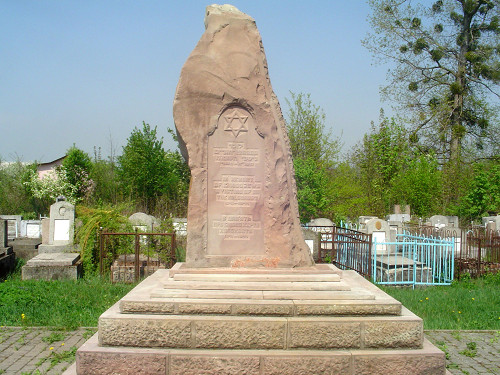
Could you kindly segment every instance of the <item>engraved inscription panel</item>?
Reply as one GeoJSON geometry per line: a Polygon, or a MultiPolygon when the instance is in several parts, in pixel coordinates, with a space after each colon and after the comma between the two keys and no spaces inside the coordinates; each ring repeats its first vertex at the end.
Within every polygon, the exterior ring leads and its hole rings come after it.
{"type": "Polygon", "coordinates": [[[247,256],[264,254],[264,229],[262,225],[263,195],[265,172],[263,138],[256,132],[253,118],[245,109],[238,107],[231,107],[223,112],[219,119],[216,130],[209,136],[208,145],[208,232],[207,255],[247,256]]]}
{"type": "Polygon", "coordinates": [[[70,240],[69,235],[69,229],[70,221],[67,219],[57,219],[55,220],[54,221],[54,241],[68,241],[70,240]]]}

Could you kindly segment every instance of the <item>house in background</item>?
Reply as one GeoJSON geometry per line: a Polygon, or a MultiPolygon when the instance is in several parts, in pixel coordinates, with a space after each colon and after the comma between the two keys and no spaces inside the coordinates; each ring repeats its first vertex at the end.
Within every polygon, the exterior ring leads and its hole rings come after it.
{"type": "Polygon", "coordinates": [[[62,165],[63,161],[66,157],[66,155],[62,157],[50,162],[43,163],[39,163],[37,167],[37,172],[40,179],[42,178],[52,171],[56,171],[55,170],[58,166],[62,165]]]}

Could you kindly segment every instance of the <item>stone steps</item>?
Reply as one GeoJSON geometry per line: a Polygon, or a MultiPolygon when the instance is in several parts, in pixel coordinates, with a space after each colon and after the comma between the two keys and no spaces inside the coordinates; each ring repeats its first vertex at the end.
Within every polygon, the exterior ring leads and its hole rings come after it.
{"type": "Polygon", "coordinates": [[[266,282],[244,281],[226,281],[222,282],[214,281],[175,281],[165,283],[164,288],[169,289],[198,290],[223,290],[264,291],[347,291],[351,288],[346,284],[340,281],[334,282],[316,282],[294,281],[272,281],[266,282]]]}
{"type": "Polygon", "coordinates": [[[235,271],[233,274],[205,274],[201,273],[197,274],[188,273],[184,274],[177,273],[165,283],[167,285],[173,281],[188,281],[211,282],[252,282],[257,283],[280,282],[307,282],[312,283],[335,282],[340,282],[340,276],[336,274],[256,274],[246,274],[235,271]]]}
{"type": "Polygon", "coordinates": [[[422,320],[405,308],[400,316],[249,316],[203,315],[121,314],[118,303],[99,317],[99,341],[104,346],[123,346],[204,349],[331,349],[355,348],[359,349],[372,348],[421,348],[423,337],[423,329],[422,320]]]}
{"type": "Polygon", "coordinates": [[[180,349],[105,347],[99,346],[97,333],[79,349],[76,355],[76,372],[70,373],[104,375],[113,373],[120,374],[141,374],[181,375],[207,374],[230,375],[234,374],[267,375],[310,374],[381,375],[391,374],[406,375],[445,375],[445,355],[425,339],[421,349],[401,349],[397,350],[375,349],[325,350],[228,350],[180,349]]]}
{"type": "Polygon", "coordinates": [[[304,299],[315,300],[367,300],[374,299],[374,295],[361,291],[338,290],[330,291],[312,291],[298,290],[294,291],[282,290],[226,290],[201,290],[167,289],[152,293],[150,298],[169,298],[220,299],[244,299],[267,300],[300,300],[304,299]]]}
{"type": "Polygon", "coordinates": [[[250,274],[255,275],[259,274],[268,275],[298,275],[296,274],[305,275],[319,275],[327,273],[341,275],[343,272],[331,264],[316,264],[310,267],[284,268],[247,268],[243,267],[233,268],[222,267],[200,268],[190,268],[185,266],[185,263],[177,262],[170,270],[170,276],[172,277],[178,274],[214,274],[218,275],[223,274],[234,274],[236,270],[240,274],[250,274]]]}
{"type": "MultiPolygon", "coordinates": [[[[384,293],[367,281],[350,271],[344,272],[342,281],[302,282],[303,271],[292,271],[294,281],[250,282],[241,276],[255,277],[247,270],[233,270],[230,274],[226,268],[224,275],[233,280],[223,282],[207,281],[175,281],[175,277],[194,276],[199,280],[205,277],[217,276],[203,270],[196,273],[189,269],[185,275],[178,270],[172,276],[172,270],[160,270],[143,282],[120,301],[120,311],[124,313],[167,314],[197,314],[295,316],[310,315],[349,315],[353,316],[366,315],[397,315],[401,313],[401,303],[384,293]],[[312,290],[305,291],[300,288],[308,288],[312,290]],[[233,281],[238,278],[243,281],[233,281]],[[209,287],[218,289],[204,289],[209,287]]],[[[328,276],[339,276],[337,268],[319,267],[328,276]]],[[[270,271],[273,276],[291,276],[277,269],[270,271]]],[[[315,269],[307,269],[305,276],[319,276],[311,274],[315,269]]]]}
{"type": "MultiPolygon", "coordinates": [[[[292,281],[274,280],[256,281],[254,276],[260,274],[238,270],[226,270],[218,280],[211,272],[204,272],[160,270],[145,280],[99,318],[99,333],[77,351],[77,374],[141,373],[154,374],[327,374],[423,374],[445,374],[444,354],[424,339],[422,320],[375,286],[352,271],[344,271],[340,274],[334,269],[322,270],[328,276],[341,276],[340,281],[303,281],[301,272],[294,272],[292,281]],[[322,290],[321,285],[334,286],[347,285],[349,290],[322,290]],[[299,290],[309,284],[317,284],[310,290],[299,290]],[[324,299],[313,299],[321,294],[324,299]],[[263,290],[256,290],[259,284],[263,290]]],[[[280,276],[291,275],[280,271],[270,274],[280,276]]],[[[315,275],[310,268],[306,275],[315,275]]]]}
{"type": "Polygon", "coordinates": [[[359,300],[276,300],[224,299],[164,298],[157,298],[148,301],[137,298],[129,298],[120,300],[120,309],[121,313],[166,314],[180,315],[184,314],[239,315],[301,316],[314,315],[341,315],[345,316],[374,315],[399,315],[401,311],[401,303],[392,299],[382,300],[377,299],[359,300]]]}

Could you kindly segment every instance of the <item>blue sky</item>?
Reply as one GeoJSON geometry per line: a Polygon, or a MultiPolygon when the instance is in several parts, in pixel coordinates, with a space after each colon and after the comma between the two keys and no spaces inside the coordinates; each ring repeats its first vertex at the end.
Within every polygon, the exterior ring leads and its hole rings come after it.
{"type": "MultiPolygon", "coordinates": [[[[94,147],[101,147],[103,157],[107,157],[112,149],[118,155],[134,127],[142,127],[142,120],[157,128],[166,149],[176,149],[175,145],[166,128],[173,128],[172,103],[181,68],[204,31],[204,8],[211,2],[191,0],[183,1],[88,0],[72,1],[0,0],[0,156],[3,161],[50,161],[62,156],[73,143],[93,156],[94,147]]],[[[232,4],[255,19],[263,40],[269,66],[271,82],[285,114],[287,110],[285,98],[290,96],[288,91],[310,93],[312,101],[326,112],[326,124],[337,137],[341,135],[347,151],[370,129],[370,120],[377,122],[380,108],[388,109],[389,104],[380,102],[379,88],[385,81],[386,67],[372,66],[371,56],[361,43],[369,28],[367,19],[370,9],[362,0],[346,1],[284,1],[234,0],[232,4]]]]}

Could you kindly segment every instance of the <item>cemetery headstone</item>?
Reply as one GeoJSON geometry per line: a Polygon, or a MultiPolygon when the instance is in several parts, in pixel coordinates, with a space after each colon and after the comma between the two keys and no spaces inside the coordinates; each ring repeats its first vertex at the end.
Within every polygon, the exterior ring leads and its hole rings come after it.
{"type": "Polygon", "coordinates": [[[50,219],[48,218],[42,218],[41,223],[41,224],[42,244],[47,245],[49,244],[49,237],[50,219]]]}
{"type": "Polygon", "coordinates": [[[20,231],[21,237],[26,238],[32,238],[36,239],[41,238],[41,220],[22,220],[21,222],[20,231]]]}
{"type": "Polygon", "coordinates": [[[47,221],[42,220],[42,242],[38,247],[39,254],[27,261],[26,265],[22,269],[22,280],[35,279],[51,280],[68,278],[73,279],[78,278],[81,274],[82,267],[79,254],[74,243],[74,229],[75,215],[74,206],[66,201],[60,200],[50,206],[50,217],[48,221],[48,244],[43,243],[45,235],[47,231],[45,226],[47,221]]]}
{"type": "Polygon", "coordinates": [[[8,221],[4,219],[0,219],[0,257],[2,257],[8,254],[12,253],[12,247],[8,246],[8,221]]]}
{"type": "Polygon", "coordinates": [[[8,244],[8,224],[7,220],[0,219],[0,277],[3,277],[15,267],[15,253],[13,253],[12,248],[8,244]]]}
{"type": "Polygon", "coordinates": [[[430,227],[431,226],[437,229],[440,229],[446,226],[448,222],[448,220],[445,216],[441,215],[434,215],[428,219],[428,223],[430,227]]]}
{"type": "Polygon", "coordinates": [[[388,222],[384,220],[377,218],[373,218],[365,222],[365,228],[363,231],[368,234],[372,234],[372,241],[378,243],[375,249],[379,255],[386,254],[392,251],[395,246],[386,245],[382,243],[387,242],[395,242],[395,231],[391,230],[391,228],[388,222]]]}
{"type": "Polygon", "coordinates": [[[313,229],[307,228],[308,227],[302,229],[305,241],[309,248],[313,259],[318,259],[319,255],[320,238],[321,234],[313,229]]]}
{"type": "Polygon", "coordinates": [[[252,18],[229,5],[210,7],[206,17],[207,29],[183,66],[174,101],[174,118],[181,150],[191,169],[191,185],[189,194],[186,267],[257,267],[271,264],[281,267],[310,266],[314,263],[302,235],[299,219],[292,159],[285,123],[278,100],[272,89],[268,73],[266,58],[259,33],[252,18]],[[231,9],[230,23],[226,9],[231,9]]]}
{"type": "Polygon", "coordinates": [[[494,230],[500,230],[500,215],[498,215],[496,216],[482,217],[482,224],[490,230],[496,231],[494,230]]]}
{"type": "Polygon", "coordinates": [[[22,219],[22,215],[0,215],[0,219],[2,219],[7,220],[8,224],[8,237],[9,241],[14,239],[20,236],[20,224],[22,219]]]}
{"type": "Polygon", "coordinates": [[[398,223],[403,223],[408,222],[411,220],[411,216],[408,214],[391,214],[386,216],[386,220],[389,222],[398,223]]]}
{"type": "Polygon", "coordinates": [[[42,243],[39,247],[39,252],[44,253],[71,252],[75,252],[76,248],[74,244],[74,233],[75,213],[74,206],[70,203],[66,201],[59,201],[50,206],[50,215],[48,227],[48,243],[44,244],[44,232],[46,232],[45,222],[42,219],[42,243]]]}
{"type": "Polygon", "coordinates": [[[138,212],[133,214],[128,218],[129,222],[133,225],[133,227],[146,232],[152,231],[160,225],[158,219],[151,215],[145,214],[147,213],[138,212]]]}
{"type": "Polygon", "coordinates": [[[308,227],[312,226],[329,227],[334,226],[334,222],[329,219],[325,218],[318,218],[311,220],[307,225],[308,227]]]}

